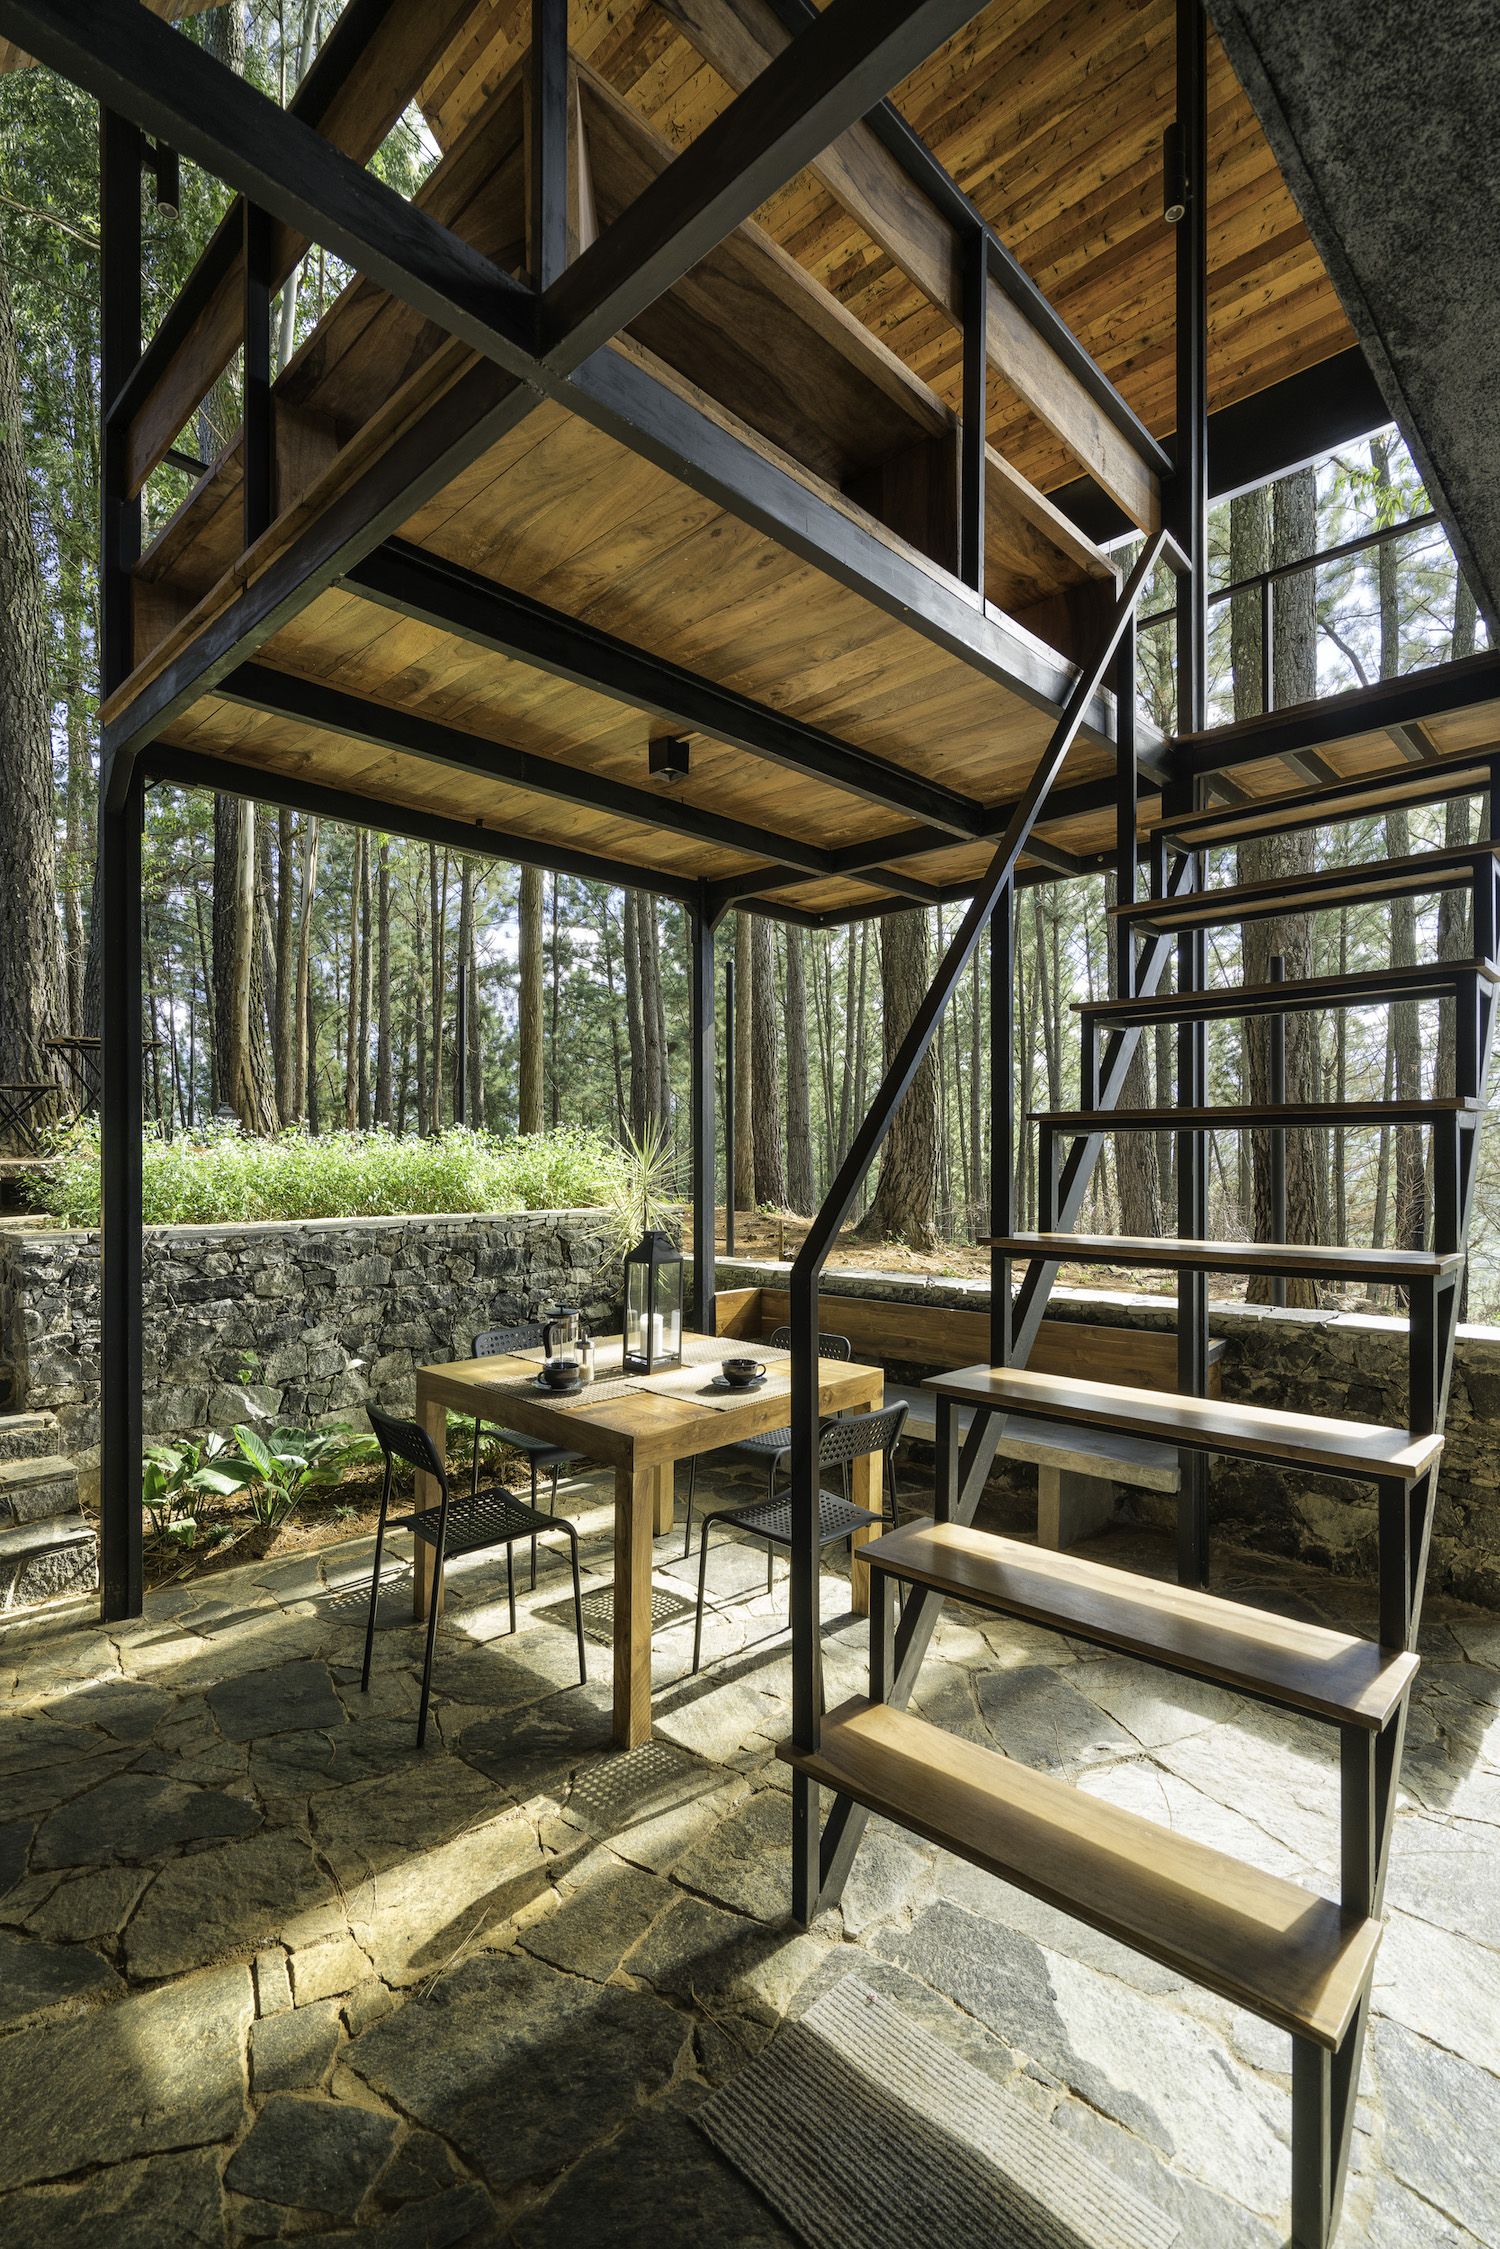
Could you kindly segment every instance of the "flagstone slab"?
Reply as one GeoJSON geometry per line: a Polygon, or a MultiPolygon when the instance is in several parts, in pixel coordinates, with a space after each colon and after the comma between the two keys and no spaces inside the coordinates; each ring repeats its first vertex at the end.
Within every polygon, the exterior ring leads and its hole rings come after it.
{"type": "Polygon", "coordinates": [[[153,1979],[176,1974],[239,1953],[249,1954],[278,1939],[291,1921],[335,1897],[334,1885],[316,1862],[306,1838],[278,1829],[172,1861],[156,1878],[125,1932],[126,1962],[132,1977],[153,1979]]]}
{"type": "Polygon", "coordinates": [[[314,1661],[290,1661],[273,1670],[249,1672],[220,1682],[208,1688],[205,1700],[226,1741],[245,1742],[267,1736],[307,1729],[320,1732],[343,1727],[348,1720],[325,1663],[314,1661]]]}
{"type": "Polygon", "coordinates": [[[247,2109],[246,2036],[253,2012],[249,1970],[233,1967],[205,1973],[91,2013],[80,2023],[17,2033],[0,2041],[0,2108],[7,2125],[0,2137],[0,2190],[63,2177],[92,2165],[120,2163],[130,2157],[228,2139],[242,2127],[247,2109]]]}
{"type": "Polygon", "coordinates": [[[347,1904],[352,1935],[384,1983],[403,1986],[430,1977],[512,1917],[549,1885],[550,1873],[530,1821],[512,1813],[491,1819],[431,1851],[417,1853],[348,1890],[347,1904]]]}
{"type": "Polygon", "coordinates": [[[218,2157],[212,2150],[183,2154],[163,2154],[149,2160],[119,2164],[78,2184],[18,2192],[0,2200],[0,2237],[9,2249],[117,2249],[223,2249],[226,2233],[218,2157]]]}
{"type": "Polygon", "coordinates": [[[765,1922],[779,1922],[791,1909],[790,1851],[791,1823],[789,1803],[778,1791],[766,1790],[750,1798],[680,1862],[675,1872],[682,1885],[727,1907],[765,1922]]]}
{"type": "Polygon", "coordinates": [[[361,2227],[358,2231],[317,2235],[317,2249],[493,2249],[506,2239],[485,2189],[473,2183],[454,2188],[436,2199],[413,2203],[381,2224],[361,2227]]]}
{"type": "Polygon", "coordinates": [[[318,1846],[346,1889],[387,1868],[395,1868],[444,1844],[503,1807],[493,1783],[461,1758],[416,1751],[413,1727],[406,1764],[382,1777],[315,1797],[310,1811],[318,1846]]]}
{"type": "Polygon", "coordinates": [[[621,1987],[586,1983],[523,1956],[488,1955],[468,1961],[350,2045],[345,2063],[377,2092],[457,2147],[493,2186],[509,2186],[550,2173],[608,2135],[666,2085],[692,2032],[691,2022],[651,1996],[621,1987]]]}
{"type": "Polygon", "coordinates": [[[527,1927],[521,1941],[529,1952],[561,1969],[602,1982],[610,1976],[655,1920],[679,1894],[670,1884],[637,1867],[611,1861],[593,1870],[579,1885],[568,1892],[559,1911],[527,1927]]]}
{"type": "Polygon", "coordinates": [[[32,1865],[39,1868],[80,1866],[107,1861],[136,1862],[155,1858],[189,1843],[245,1834],[260,1824],[261,1813],[249,1802],[214,1790],[196,1789],[158,1775],[122,1771],[55,1812],[42,1823],[33,1846],[32,1865]]]}
{"type": "Polygon", "coordinates": [[[711,2242],[718,2249],[790,2249],[796,2238],[693,2126],[685,2101],[673,2100],[662,2105],[573,2168],[545,2203],[527,2213],[511,2230],[519,2249],[574,2249],[586,2241],[591,2249],[700,2249],[711,2242]]]}
{"type": "Polygon", "coordinates": [[[256,2095],[315,2088],[323,2081],[332,2063],[340,2038],[339,2011],[336,2002],[328,2001],[283,2012],[255,2022],[251,2032],[251,2084],[256,2095]]]}
{"type": "Polygon", "coordinates": [[[1493,2154],[1500,2141],[1500,2079],[1389,2022],[1376,2020],[1372,2041],[1386,2124],[1382,2152],[1384,2166],[1425,2201],[1487,2245],[1500,2241],[1500,2181],[1493,2154]]]}
{"type": "Polygon", "coordinates": [[[349,2103],[311,2100],[278,2093],[264,2106],[251,2131],[226,2166],[225,2182],[233,2191],[278,2205],[313,2210],[338,2217],[351,2217],[389,2158],[400,2127],[397,2119],[349,2103]]]}
{"type": "Polygon", "coordinates": [[[0,1936],[0,2029],[38,2017],[65,2005],[72,2007],[99,2002],[124,1990],[120,1979],[107,1962],[85,1945],[59,1945],[9,1934],[0,1936]]]}

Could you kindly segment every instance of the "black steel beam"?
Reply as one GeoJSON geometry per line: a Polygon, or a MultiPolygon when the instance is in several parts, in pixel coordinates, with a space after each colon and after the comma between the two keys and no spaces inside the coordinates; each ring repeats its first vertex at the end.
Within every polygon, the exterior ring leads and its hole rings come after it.
{"type": "Polygon", "coordinates": [[[505,586],[400,540],[389,540],[345,573],[345,582],[364,597],[458,638],[600,694],[671,726],[697,732],[844,789],[882,807],[922,817],[938,831],[926,847],[939,848],[954,836],[969,838],[982,832],[985,810],[976,800],[918,777],[883,759],[505,586]]]}
{"type": "Polygon", "coordinates": [[[563,274],[567,259],[568,0],[531,0],[531,243],[529,249],[534,287],[545,292],[563,274]]]}
{"type": "Polygon", "coordinates": [[[975,0],[830,0],[830,4],[634,200],[548,289],[542,311],[544,357],[565,372],[622,330],[950,36],[977,12],[975,0]]]}
{"type": "Polygon", "coordinates": [[[118,765],[122,781],[131,757],[279,630],[525,416],[536,402],[535,394],[486,362],[473,367],[199,634],[186,650],[162,669],[102,731],[106,767],[118,765]]]}
{"type": "Polygon", "coordinates": [[[692,1319],[697,1332],[712,1335],[716,1328],[716,1152],[715,1109],[716,1052],[714,932],[703,898],[690,911],[690,1147],[694,1253],[692,1319]]]}
{"type": "MultiPolygon", "coordinates": [[[[1216,502],[1280,477],[1387,425],[1392,417],[1360,347],[1356,345],[1208,416],[1209,499],[1216,502]]],[[[1137,528],[1089,476],[1081,476],[1050,492],[1049,497],[1086,535],[1101,543],[1137,535],[1137,528]]],[[[1161,441],[1169,463],[1175,461],[1175,432],[1161,441]]]]}
{"type": "MultiPolygon", "coordinates": [[[[863,120],[916,187],[962,237],[977,230],[986,238],[991,275],[1088,393],[1097,407],[1146,463],[1159,475],[1170,473],[1171,460],[1062,319],[1060,315],[894,103],[887,98],[871,109],[863,120]]],[[[786,29],[796,36],[818,19],[813,0],[769,0],[773,10],[786,29]]]]}
{"type": "Polygon", "coordinates": [[[271,223],[266,213],[254,204],[243,204],[242,500],[243,544],[247,551],[270,525],[275,512],[275,450],[272,397],[271,334],[272,260],[271,223]]]}
{"type": "MultiPolygon", "coordinates": [[[[119,382],[139,352],[141,316],[141,138],[136,126],[104,108],[99,119],[101,241],[101,386],[119,382]]],[[[107,696],[127,677],[133,666],[133,591],[131,571],[140,554],[142,514],[140,499],[130,493],[125,433],[106,426],[101,434],[101,506],[100,603],[102,692],[107,696]]]]}
{"type": "Polygon", "coordinates": [[[229,184],[247,199],[345,260],[350,266],[515,375],[525,375],[536,361],[537,299],[532,292],[346,155],[301,118],[285,110],[132,0],[0,0],[0,32],[80,87],[229,184]]]}
{"type": "MultiPolygon", "coordinates": [[[[233,267],[242,242],[243,202],[236,197],[173,301],[142,356],[112,382],[102,385],[107,422],[126,425],[134,419],[233,267]]],[[[349,0],[327,33],[310,68],[287,104],[288,113],[316,128],[360,60],[377,29],[399,0],[349,0]]]]}
{"type": "Polygon", "coordinates": [[[1291,756],[1368,733],[1388,732],[1392,726],[1410,726],[1443,714],[1500,699],[1500,652],[1499,648],[1383,683],[1376,689],[1359,689],[1224,730],[1218,738],[1211,731],[1171,744],[1173,769],[1185,779],[1216,774],[1265,758],[1291,756]]]}
{"type": "Polygon", "coordinates": [[[418,713],[392,707],[258,664],[248,664],[230,673],[214,691],[225,700],[453,770],[482,776],[545,798],[581,805],[664,832],[688,836],[703,844],[780,859],[781,866],[825,878],[833,872],[827,852],[693,805],[664,789],[660,794],[445,725],[418,713]]]}
{"type": "Polygon", "coordinates": [[[319,818],[438,845],[455,853],[538,867],[617,887],[647,889],[692,907],[700,902],[701,885],[645,865],[621,861],[460,820],[427,814],[406,806],[156,742],[136,760],[133,770],[144,770],[148,780],[185,788],[200,788],[308,813],[319,818]]]}
{"type": "Polygon", "coordinates": [[[106,1623],[141,1614],[143,1606],[141,1467],[143,1449],[142,1146],[144,1055],[142,1040],[142,789],[135,781],[117,807],[100,807],[99,844],[103,941],[101,948],[102,1186],[100,1306],[100,1615],[106,1623]]]}

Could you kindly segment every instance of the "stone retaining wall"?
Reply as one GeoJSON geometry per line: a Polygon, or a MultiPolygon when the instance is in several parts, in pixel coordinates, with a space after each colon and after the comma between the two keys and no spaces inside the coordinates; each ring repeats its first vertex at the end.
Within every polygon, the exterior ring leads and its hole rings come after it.
{"type": "MultiPolygon", "coordinates": [[[[586,1210],[147,1229],[144,1245],[144,1399],[147,1436],[199,1433],[257,1419],[302,1425],[358,1415],[368,1399],[397,1411],[412,1409],[417,1365],[466,1355],[475,1330],[525,1321],[558,1302],[580,1305],[596,1323],[619,1326],[620,1268],[607,1211],[586,1210]]],[[[99,1365],[99,1237],[97,1232],[0,1228],[0,1354],[13,1365],[14,1407],[56,1413],[62,1450],[79,1468],[85,1498],[97,1493],[99,1365]]]]}
{"type": "MultiPolygon", "coordinates": [[[[1330,1417],[1403,1426],[1406,1420],[1407,1326],[1404,1319],[1269,1308],[1225,1301],[1211,1306],[1210,1331],[1225,1341],[1221,1386],[1226,1399],[1330,1417]]],[[[1500,1328],[1465,1324],[1458,1333],[1428,1580],[1431,1589],[1500,1609],[1500,1328]]],[[[1376,1514],[1372,1488],[1215,1457],[1210,1478],[1211,1521],[1229,1538],[1249,1546],[1364,1575],[1374,1575],[1376,1514]]],[[[836,1271],[823,1277],[824,1299],[847,1295],[987,1312],[990,1290],[982,1283],[879,1272],[836,1271]]],[[[1093,1324],[1175,1330],[1175,1301],[1146,1295],[1058,1288],[1049,1302],[1049,1317],[1093,1324]]],[[[720,1260],[717,1285],[786,1287],[789,1265],[720,1260]]],[[[1035,1470],[1001,1463],[993,1480],[995,1490],[1035,1504],[1035,1470]]],[[[1127,1505],[1140,1520],[1173,1521],[1174,1502],[1135,1491],[1127,1505]]],[[[932,1368],[888,1362],[891,1379],[917,1381],[932,1368]]],[[[836,1318],[825,1310],[823,1326],[836,1328],[836,1318]]]]}

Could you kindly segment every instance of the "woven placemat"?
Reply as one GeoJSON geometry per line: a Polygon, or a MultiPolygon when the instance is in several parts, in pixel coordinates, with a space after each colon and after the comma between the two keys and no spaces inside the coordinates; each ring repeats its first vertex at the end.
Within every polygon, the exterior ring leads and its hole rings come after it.
{"type": "Polygon", "coordinates": [[[694,2112],[702,2131],[812,2249],[905,2249],[933,2241],[948,2249],[1170,2249],[1180,2230],[1055,2129],[852,1974],[797,2022],[782,2026],[770,2046],[694,2112]]]}

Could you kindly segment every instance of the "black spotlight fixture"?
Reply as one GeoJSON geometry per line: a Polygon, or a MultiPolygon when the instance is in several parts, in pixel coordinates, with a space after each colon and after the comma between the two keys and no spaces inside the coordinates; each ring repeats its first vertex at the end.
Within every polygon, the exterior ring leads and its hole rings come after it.
{"type": "Polygon", "coordinates": [[[1163,142],[1163,215],[1166,223],[1176,225],[1185,215],[1188,190],[1185,157],[1185,139],[1181,123],[1174,122],[1166,127],[1163,142]]]}
{"type": "Polygon", "coordinates": [[[648,754],[650,774],[672,785],[687,780],[689,772],[689,742],[684,737],[663,737],[650,740],[648,754]]]}

